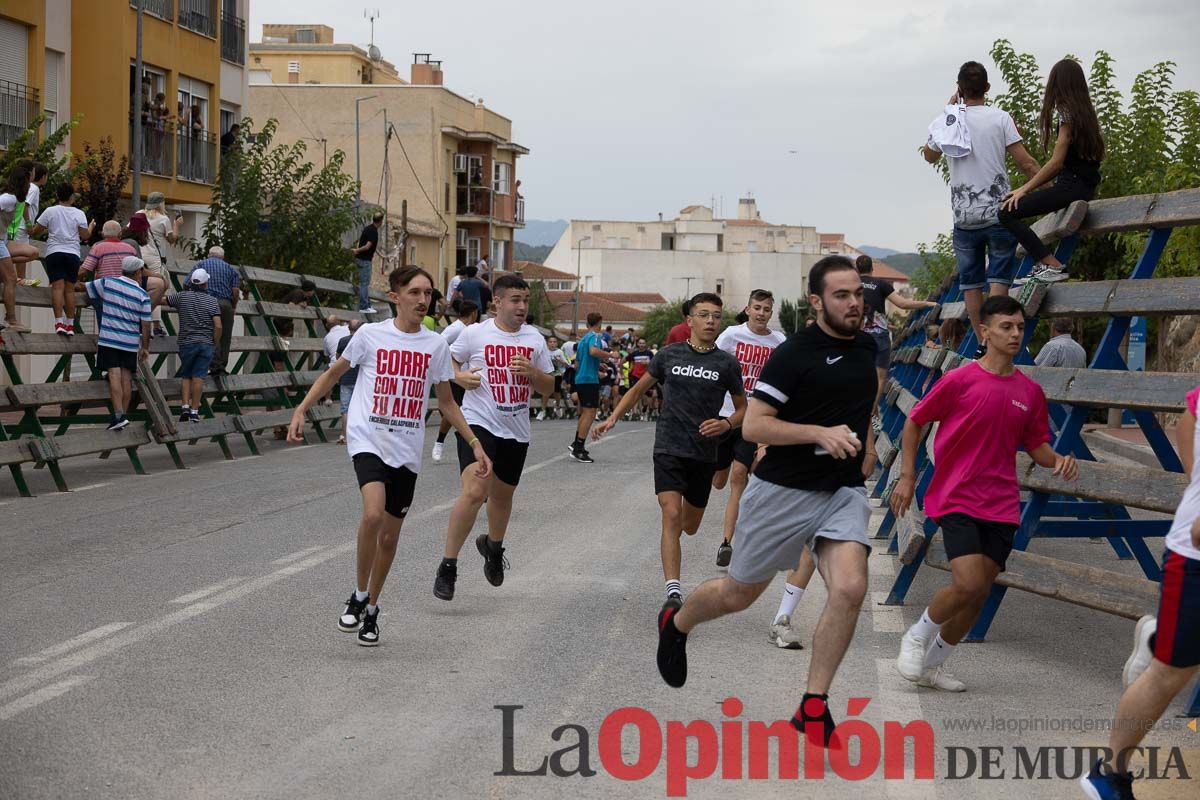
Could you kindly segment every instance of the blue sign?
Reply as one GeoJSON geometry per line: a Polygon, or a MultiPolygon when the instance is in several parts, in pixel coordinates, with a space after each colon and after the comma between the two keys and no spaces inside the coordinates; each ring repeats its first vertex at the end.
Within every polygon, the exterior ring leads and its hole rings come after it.
{"type": "MultiPolygon", "coordinates": [[[[1126,359],[1129,371],[1145,371],[1146,363],[1146,346],[1148,322],[1147,317],[1133,316],[1130,325],[1127,359],[1126,359]]],[[[1135,424],[1136,421],[1130,411],[1126,410],[1122,415],[1122,424],[1129,425],[1135,424]]]]}

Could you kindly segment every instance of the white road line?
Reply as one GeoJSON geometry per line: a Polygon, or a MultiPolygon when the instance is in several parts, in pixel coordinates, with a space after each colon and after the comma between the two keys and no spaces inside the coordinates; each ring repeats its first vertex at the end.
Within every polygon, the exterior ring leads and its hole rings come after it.
{"type": "Polygon", "coordinates": [[[134,623],[127,622],[117,622],[101,626],[83,633],[45,649],[33,655],[19,658],[13,661],[12,664],[21,666],[38,664],[59,656],[123,629],[134,623]]]}
{"type": "Polygon", "coordinates": [[[246,579],[241,576],[236,576],[226,580],[177,597],[168,602],[175,604],[188,604],[194,602],[210,595],[228,588],[246,579]]]}
{"type": "Polygon", "coordinates": [[[324,546],[319,545],[307,548],[276,559],[270,562],[271,564],[278,565],[286,564],[299,559],[314,552],[324,549],[324,546]]]}
{"type": "Polygon", "coordinates": [[[869,561],[871,575],[877,575],[891,577],[895,577],[895,557],[887,553],[886,550],[875,550],[869,561]]]}
{"type": "Polygon", "coordinates": [[[279,452],[288,453],[298,452],[308,448],[313,447],[313,445],[305,444],[306,445],[290,446],[279,452]]]}
{"type": "Polygon", "coordinates": [[[20,713],[64,694],[76,686],[94,680],[93,676],[80,676],[74,676],[42,688],[4,706],[0,706],[0,721],[9,719],[20,713]]]}
{"type": "Polygon", "coordinates": [[[87,485],[80,487],[76,487],[70,491],[76,493],[93,489],[105,487],[110,485],[110,482],[102,482],[104,483],[99,483],[87,485]]]}
{"type": "MultiPolygon", "coordinates": [[[[894,658],[876,659],[880,709],[883,713],[883,719],[903,724],[924,718],[917,686],[902,678],[896,670],[894,658]]],[[[912,780],[911,755],[906,761],[906,781],[884,780],[886,797],[901,800],[912,798],[935,798],[937,794],[933,781],[923,780],[919,782],[912,780]]],[[[898,651],[899,644],[897,640],[896,645],[898,651]]]]}

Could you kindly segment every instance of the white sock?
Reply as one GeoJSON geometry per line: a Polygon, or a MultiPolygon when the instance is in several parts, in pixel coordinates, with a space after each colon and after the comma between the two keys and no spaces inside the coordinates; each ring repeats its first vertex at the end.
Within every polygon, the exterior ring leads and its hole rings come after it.
{"type": "Polygon", "coordinates": [[[366,608],[367,614],[373,616],[378,613],[378,608],[376,604],[368,604],[366,608]]]}
{"type": "Polygon", "coordinates": [[[949,644],[944,641],[939,633],[936,637],[932,646],[926,655],[925,662],[926,669],[938,667],[946,661],[953,653],[955,646],[949,644]]]}
{"type": "Polygon", "coordinates": [[[785,582],[785,588],[778,611],[773,621],[778,622],[781,617],[786,616],[791,617],[794,612],[804,593],[804,589],[785,582]]]}
{"type": "Polygon", "coordinates": [[[354,594],[356,600],[360,601],[364,600],[368,598],[368,592],[366,591],[356,589],[354,594]]]}
{"type": "Polygon", "coordinates": [[[940,632],[942,625],[934,622],[929,615],[929,609],[926,607],[919,621],[912,626],[909,630],[913,635],[928,642],[936,635],[940,632]]]}
{"type": "Polygon", "coordinates": [[[676,579],[671,579],[666,581],[666,592],[668,596],[675,594],[682,596],[681,585],[680,581],[676,579]]]}
{"type": "Polygon", "coordinates": [[[190,410],[190,406],[184,403],[181,407],[181,413],[185,413],[189,411],[190,410]]]}

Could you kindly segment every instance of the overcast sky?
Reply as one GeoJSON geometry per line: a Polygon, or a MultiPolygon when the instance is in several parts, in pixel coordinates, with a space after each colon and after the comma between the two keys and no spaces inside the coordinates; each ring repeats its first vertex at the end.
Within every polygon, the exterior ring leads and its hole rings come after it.
{"type": "MultiPolygon", "coordinates": [[[[738,197],[752,192],[766,221],[817,226],[823,232],[845,232],[850,242],[907,250],[950,227],[948,189],[915,152],[929,124],[953,89],[957,68],[964,60],[979,59],[995,74],[988,52],[994,39],[1009,38],[1017,49],[1035,54],[1044,75],[1056,59],[1073,52],[1088,66],[1098,48],[1115,57],[1119,85],[1126,94],[1136,73],[1163,59],[1178,62],[1177,87],[1200,89],[1200,3],[1195,0],[1094,0],[1090,3],[885,1],[820,2],[775,0],[662,2],[651,0],[522,0],[518,2],[388,3],[373,0],[384,12],[376,24],[375,42],[406,78],[412,52],[430,52],[442,60],[449,89],[483,98],[489,107],[514,120],[514,139],[533,150],[517,164],[529,218],[649,219],[722,196],[727,217],[735,215],[738,197]]],[[[360,4],[309,0],[251,0],[250,39],[260,41],[262,23],[323,23],[334,27],[337,41],[367,44],[370,29],[360,4]]]]}

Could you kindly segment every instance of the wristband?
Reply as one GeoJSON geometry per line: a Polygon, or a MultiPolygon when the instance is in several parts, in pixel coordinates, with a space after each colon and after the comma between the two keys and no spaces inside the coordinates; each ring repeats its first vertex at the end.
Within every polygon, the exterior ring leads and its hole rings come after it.
{"type": "Polygon", "coordinates": [[[479,438],[478,437],[474,437],[467,443],[469,447],[473,447],[475,444],[479,442],[479,438]]]}

